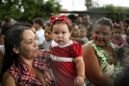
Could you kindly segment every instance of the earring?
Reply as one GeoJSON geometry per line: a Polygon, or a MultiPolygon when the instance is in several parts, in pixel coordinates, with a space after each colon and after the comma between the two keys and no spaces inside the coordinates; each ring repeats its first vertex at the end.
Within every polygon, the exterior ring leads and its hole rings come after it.
{"type": "Polygon", "coordinates": [[[14,48],[13,47],[13,52],[17,54],[19,54],[19,53],[18,49],[14,48]]]}

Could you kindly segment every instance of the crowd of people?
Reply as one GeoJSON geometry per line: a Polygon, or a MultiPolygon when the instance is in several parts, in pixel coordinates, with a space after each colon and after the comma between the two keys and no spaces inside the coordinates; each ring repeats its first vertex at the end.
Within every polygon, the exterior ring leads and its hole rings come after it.
{"type": "Polygon", "coordinates": [[[56,16],[51,16],[49,22],[44,25],[42,18],[37,17],[33,19],[32,23],[18,22],[14,21],[10,16],[4,23],[0,21],[0,80],[1,86],[129,86],[129,53],[129,19],[123,21],[119,21],[115,22],[109,18],[103,17],[98,19],[94,21],[91,20],[90,15],[77,16],[75,21],[73,21],[64,15],[60,15],[56,16]]]}

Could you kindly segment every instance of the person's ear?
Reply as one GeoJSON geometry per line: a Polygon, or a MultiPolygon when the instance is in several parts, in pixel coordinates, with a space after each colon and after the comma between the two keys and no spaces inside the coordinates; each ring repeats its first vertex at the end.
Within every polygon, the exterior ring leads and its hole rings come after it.
{"type": "Polygon", "coordinates": [[[13,52],[17,54],[19,54],[19,49],[17,48],[13,48],[13,52]]]}

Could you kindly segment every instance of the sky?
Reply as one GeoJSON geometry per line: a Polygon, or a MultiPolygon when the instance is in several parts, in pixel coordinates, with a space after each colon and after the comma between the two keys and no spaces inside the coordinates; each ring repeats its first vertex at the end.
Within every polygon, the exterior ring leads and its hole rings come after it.
{"type": "MultiPolygon", "coordinates": [[[[85,0],[59,0],[61,5],[62,5],[62,8],[65,9],[69,10],[70,11],[81,11],[86,10],[86,8],[84,4],[85,4],[85,0]]],[[[98,3],[99,6],[103,6],[109,4],[113,4],[115,6],[120,6],[129,7],[129,0],[93,0],[93,1],[98,3]]]]}

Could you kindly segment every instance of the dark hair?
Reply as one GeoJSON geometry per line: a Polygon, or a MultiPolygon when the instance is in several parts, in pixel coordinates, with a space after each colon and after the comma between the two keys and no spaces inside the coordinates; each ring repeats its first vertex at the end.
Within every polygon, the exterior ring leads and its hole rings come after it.
{"type": "Polygon", "coordinates": [[[111,19],[104,17],[103,17],[99,19],[95,22],[95,26],[96,25],[100,24],[98,25],[104,25],[108,26],[112,29],[113,28],[113,24],[111,20],[111,19]]]}
{"type": "Polygon", "coordinates": [[[19,48],[20,46],[20,44],[22,40],[22,34],[25,30],[30,29],[29,27],[21,25],[17,25],[13,26],[13,28],[9,30],[5,36],[5,56],[3,61],[3,65],[1,75],[2,78],[3,73],[7,71],[11,66],[13,63],[17,64],[18,62],[18,56],[19,58],[18,54],[14,53],[13,50],[14,47],[19,48]]]}
{"type": "Polygon", "coordinates": [[[36,23],[40,25],[41,26],[43,26],[43,20],[40,18],[38,17],[34,19],[33,22],[34,23],[36,23]]]}
{"type": "Polygon", "coordinates": [[[123,21],[129,25],[129,18],[128,18],[123,21]]]}

